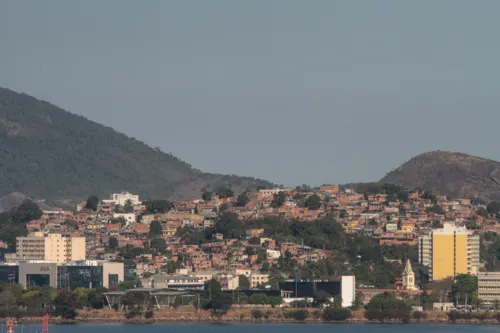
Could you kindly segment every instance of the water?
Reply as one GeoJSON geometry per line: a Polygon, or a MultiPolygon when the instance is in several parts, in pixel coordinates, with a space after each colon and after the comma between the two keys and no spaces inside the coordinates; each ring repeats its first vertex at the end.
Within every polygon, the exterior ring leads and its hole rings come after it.
{"type": "MultiPolygon", "coordinates": [[[[309,331],[306,333],[358,333],[369,329],[369,333],[402,333],[424,333],[428,332],[437,333],[453,333],[472,332],[476,333],[491,332],[500,332],[500,325],[472,325],[430,324],[390,325],[378,324],[120,324],[86,324],[50,325],[49,333],[166,333],[280,333],[304,333],[304,331],[309,331]]],[[[16,327],[16,333],[41,333],[41,325],[20,325],[16,327]]]]}

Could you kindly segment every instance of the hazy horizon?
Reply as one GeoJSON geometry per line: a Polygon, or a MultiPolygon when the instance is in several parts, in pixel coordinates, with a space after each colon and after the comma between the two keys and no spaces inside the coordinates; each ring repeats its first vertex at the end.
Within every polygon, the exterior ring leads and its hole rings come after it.
{"type": "Polygon", "coordinates": [[[450,150],[500,161],[500,152],[494,147],[500,106],[496,88],[499,75],[500,44],[494,42],[499,27],[500,1],[473,2],[461,0],[406,2],[396,1],[330,1],[260,0],[241,2],[225,0],[201,1],[96,1],[76,2],[50,0],[45,2],[4,2],[0,4],[0,38],[3,44],[0,65],[0,86],[39,98],[169,152],[202,171],[257,177],[288,186],[375,181],[410,158],[427,151],[450,150]]]}

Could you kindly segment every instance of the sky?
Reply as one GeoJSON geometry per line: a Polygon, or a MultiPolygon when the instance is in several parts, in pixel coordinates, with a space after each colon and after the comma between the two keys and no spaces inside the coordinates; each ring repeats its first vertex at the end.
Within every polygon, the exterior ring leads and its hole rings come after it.
{"type": "Polygon", "coordinates": [[[450,150],[500,160],[496,137],[500,123],[500,38],[500,1],[425,0],[415,1],[254,0],[250,1],[218,0],[105,0],[0,1],[0,86],[29,94],[108,126],[175,155],[203,171],[258,177],[289,186],[375,181],[410,158],[427,151],[450,150]]]}

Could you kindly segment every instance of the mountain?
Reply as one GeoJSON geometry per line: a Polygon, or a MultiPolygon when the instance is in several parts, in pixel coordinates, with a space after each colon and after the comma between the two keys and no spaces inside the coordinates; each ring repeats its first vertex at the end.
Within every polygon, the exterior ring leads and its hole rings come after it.
{"type": "Polygon", "coordinates": [[[52,211],[56,209],[56,208],[49,206],[42,201],[38,200],[33,200],[25,195],[18,192],[14,192],[7,195],[0,197],[0,213],[9,211],[20,206],[25,200],[31,200],[35,202],[41,210],[46,211],[52,211]]]}
{"type": "Polygon", "coordinates": [[[456,198],[479,198],[486,201],[495,200],[500,201],[500,163],[495,161],[483,158],[455,152],[443,151],[432,151],[416,156],[396,169],[390,172],[379,181],[382,183],[387,183],[399,185],[409,189],[421,189],[435,191],[456,198]]]}
{"type": "Polygon", "coordinates": [[[203,173],[172,155],[150,147],[142,142],[102,125],[25,94],[0,88],[0,196],[13,192],[21,192],[35,198],[54,199],[68,198],[81,199],[93,194],[103,197],[115,192],[124,190],[137,193],[146,198],[168,198],[183,199],[200,197],[200,192],[206,188],[214,189],[221,186],[229,187],[236,193],[258,185],[271,186],[269,182],[248,177],[203,173]]]}

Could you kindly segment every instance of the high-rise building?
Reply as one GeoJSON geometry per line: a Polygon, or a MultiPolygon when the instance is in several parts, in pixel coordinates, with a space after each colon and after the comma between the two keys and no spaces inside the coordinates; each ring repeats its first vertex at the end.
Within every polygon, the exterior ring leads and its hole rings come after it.
{"type": "Polygon", "coordinates": [[[429,267],[430,280],[440,280],[455,276],[458,274],[466,274],[477,275],[479,266],[479,245],[480,243],[479,236],[468,230],[464,227],[459,227],[452,223],[445,222],[443,228],[439,229],[434,229],[430,234],[419,237],[418,246],[419,262],[424,265],[429,267]]]}
{"type": "Polygon", "coordinates": [[[58,263],[82,260],[86,260],[86,244],[85,237],[75,237],[58,234],[48,234],[46,235],[40,232],[30,233],[27,237],[17,237],[16,242],[16,257],[21,260],[41,260],[58,263]]]}

